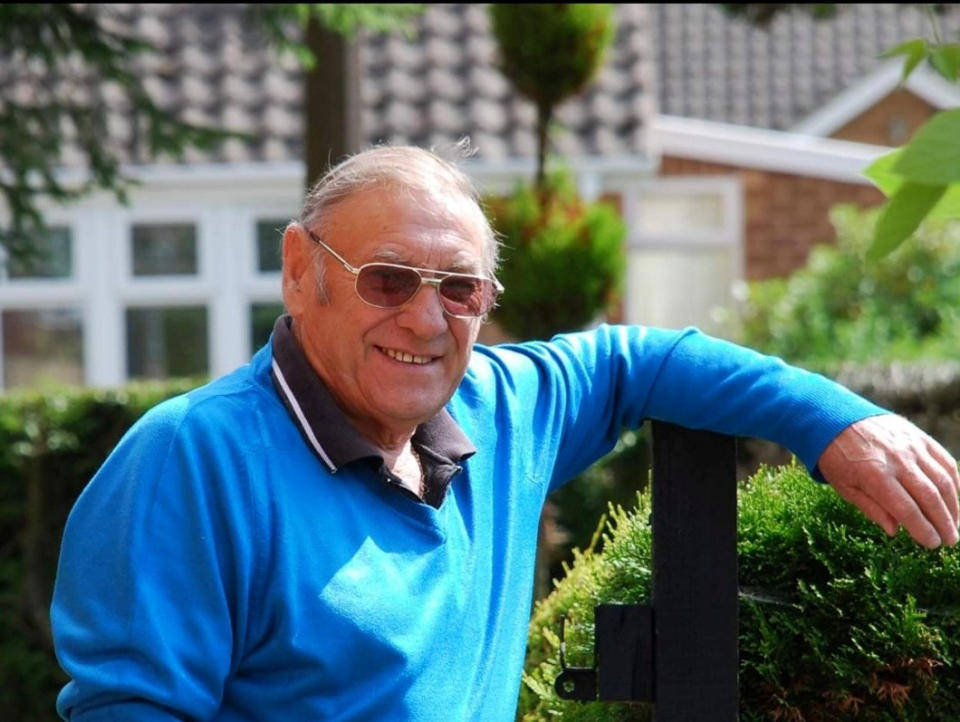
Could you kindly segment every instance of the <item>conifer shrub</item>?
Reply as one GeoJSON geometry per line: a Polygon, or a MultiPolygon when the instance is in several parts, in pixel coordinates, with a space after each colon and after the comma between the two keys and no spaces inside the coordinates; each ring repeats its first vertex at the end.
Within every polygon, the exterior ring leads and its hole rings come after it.
{"type": "MultiPolygon", "coordinates": [[[[738,494],[740,614],[740,720],[908,720],[939,721],[960,719],[960,548],[929,551],[915,544],[903,531],[891,539],[826,486],[814,482],[800,466],[765,468],[741,484],[738,494]]],[[[593,607],[600,603],[648,603],[652,576],[649,495],[643,493],[635,510],[611,509],[603,552],[578,550],[565,578],[556,583],[553,593],[536,604],[530,625],[524,682],[517,720],[621,721],[650,719],[652,706],[641,703],[587,703],[559,700],[552,687],[559,670],[560,617],[566,617],[566,659],[568,666],[593,666],[593,607]]]]}
{"type": "Polygon", "coordinates": [[[546,339],[559,332],[579,330],[613,308],[618,300],[626,265],[623,243],[627,229],[615,207],[606,202],[586,202],[579,195],[569,173],[563,170],[550,173],[542,190],[520,183],[509,197],[488,197],[485,202],[492,226],[503,242],[502,263],[498,275],[506,290],[492,316],[507,333],[518,339],[546,339]]]}

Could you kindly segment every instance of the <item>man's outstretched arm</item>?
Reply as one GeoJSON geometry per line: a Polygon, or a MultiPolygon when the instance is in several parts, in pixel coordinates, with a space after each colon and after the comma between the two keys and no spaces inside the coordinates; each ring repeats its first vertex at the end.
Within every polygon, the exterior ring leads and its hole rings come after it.
{"type": "Polygon", "coordinates": [[[826,447],[818,463],[820,472],[842,497],[853,504],[892,537],[901,525],[917,543],[932,549],[944,544],[952,547],[958,540],[960,477],[955,460],[938,442],[904,418],[896,415],[880,415],[866,418],[848,426],[826,447]]]}

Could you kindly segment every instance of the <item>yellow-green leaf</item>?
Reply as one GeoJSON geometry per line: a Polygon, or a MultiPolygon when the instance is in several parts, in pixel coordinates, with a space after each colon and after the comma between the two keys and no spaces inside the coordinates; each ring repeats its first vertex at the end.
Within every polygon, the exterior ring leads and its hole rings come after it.
{"type": "Polygon", "coordinates": [[[881,156],[874,160],[862,173],[873,182],[876,187],[889,197],[896,193],[904,181],[902,176],[893,171],[894,166],[902,154],[902,149],[897,149],[881,156]]]}
{"type": "Polygon", "coordinates": [[[960,183],[955,183],[947,187],[946,191],[926,217],[932,219],[960,219],[960,183]]]}
{"type": "MultiPolygon", "coordinates": [[[[893,196],[906,181],[903,177],[893,171],[894,166],[902,153],[902,149],[898,149],[881,156],[872,162],[863,172],[866,177],[871,180],[876,187],[888,197],[893,196]]],[[[925,217],[932,219],[943,219],[960,218],[960,183],[953,183],[948,186],[943,196],[929,212],[925,217]]]]}
{"type": "Polygon", "coordinates": [[[960,107],[950,110],[938,112],[918,130],[911,141],[902,148],[903,152],[892,168],[894,172],[915,183],[934,186],[941,186],[960,181],[960,107]]]}
{"type": "Polygon", "coordinates": [[[947,187],[916,184],[907,182],[888,200],[877,221],[873,243],[867,252],[867,259],[873,261],[881,259],[894,250],[916,230],[920,223],[945,193],[947,187]]]}
{"type": "Polygon", "coordinates": [[[942,76],[952,82],[957,82],[960,75],[960,45],[956,44],[948,44],[939,46],[931,50],[929,54],[929,62],[937,71],[942,76]]]}
{"type": "Polygon", "coordinates": [[[893,57],[899,55],[906,55],[901,82],[905,82],[909,76],[919,63],[927,56],[928,50],[927,41],[923,38],[914,38],[903,43],[883,53],[880,57],[893,57]]]}

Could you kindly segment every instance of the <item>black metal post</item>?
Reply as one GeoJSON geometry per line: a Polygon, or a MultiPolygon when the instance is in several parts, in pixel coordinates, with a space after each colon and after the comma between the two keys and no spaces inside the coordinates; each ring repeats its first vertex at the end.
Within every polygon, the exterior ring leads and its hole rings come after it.
{"type": "Polygon", "coordinates": [[[731,437],[655,421],[653,431],[653,599],[655,640],[654,657],[654,715],[656,722],[732,722],[738,718],[738,609],[736,471],[735,440],[731,437]]]}

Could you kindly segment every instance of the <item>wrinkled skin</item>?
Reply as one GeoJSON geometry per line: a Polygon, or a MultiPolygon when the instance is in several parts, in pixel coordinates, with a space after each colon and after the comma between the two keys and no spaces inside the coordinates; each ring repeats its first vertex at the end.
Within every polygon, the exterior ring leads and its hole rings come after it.
{"type": "Polygon", "coordinates": [[[934,549],[941,545],[954,546],[958,540],[960,478],[956,462],[940,444],[904,418],[893,415],[880,415],[856,422],[840,433],[826,449],[819,460],[819,470],[841,497],[853,504],[892,537],[902,526],[916,542],[927,548],[934,549]]]}

